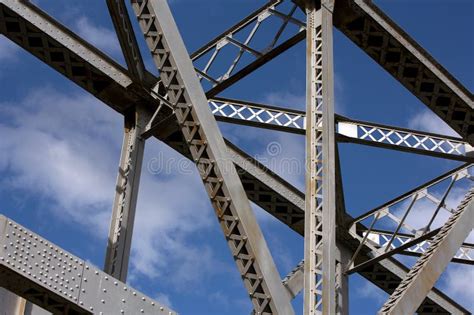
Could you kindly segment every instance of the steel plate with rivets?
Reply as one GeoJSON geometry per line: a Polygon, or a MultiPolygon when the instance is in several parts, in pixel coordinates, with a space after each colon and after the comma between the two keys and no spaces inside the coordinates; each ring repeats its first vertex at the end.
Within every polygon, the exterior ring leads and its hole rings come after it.
{"type": "MultiPolygon", "coordinates": [[[[110,276],[98,268],[71,254],[13,221],[0,215],[0,264],[2,268],[17,274],[25,280],[20,282],[27,284],[31,282],[43,288],[45,292],[49,292],[56,301],[58,296],[67,304],[73,304],[74,308],[78,307],[88,313],[97,314],[152,314],[173,315],[177,313],[146,296],[142,293],[110,276]]],[[[42,306],[48,308],[48,304],[42,306]]]]}

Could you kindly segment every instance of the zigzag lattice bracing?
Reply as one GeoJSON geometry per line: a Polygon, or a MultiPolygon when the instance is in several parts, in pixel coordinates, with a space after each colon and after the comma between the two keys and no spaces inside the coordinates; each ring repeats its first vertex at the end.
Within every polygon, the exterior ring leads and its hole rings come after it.
{"type": "MultiPolygon", "coordinates": [[[[165,88],[167,97],[174,107],[177,120],[192,157],[195,162],[231,250],[233,256],[244,281],[245,285],[253,303],[254,309],[257,314],[274,314],[278,313],[277,305],[283,301],[273,299],[259,262],[249,241],[247,232],[243,225],[237,209],[222,172],[233,172],[227,161],[219,161],[209,143],[209,139],[199,120],[196,105],[191,103],[190,92],[186,89],[184,81],[174,56],[175,52],[170,50],[168,41],[165,37],[161,22],[155,16],[156,12],[151,1],[132,1],[132,5],[156,65],[160,72],[161,85],[165,88]],[[222,170],[222,166],[230,168],[222,170]]],[[[206,104],[206,110],[211,114],[206,104]]]]}
{"type": "Polygon", "coordinates": [[[468,91],[404,32],[370,1],[364,0],[342,0],[337,2],[340,6],[341,11],[334,23],[340,30],[410,91],[462,136],[464,140],[474,146],[474,103],[472,94],[468,91]]]}

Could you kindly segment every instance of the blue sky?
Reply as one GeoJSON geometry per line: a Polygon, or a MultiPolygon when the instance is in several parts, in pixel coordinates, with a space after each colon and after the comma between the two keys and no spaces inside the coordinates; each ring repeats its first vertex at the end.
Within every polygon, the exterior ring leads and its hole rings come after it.
{"type": "MultiPolygon", "coordinates": [[[[4,38],[0,38],[0,184],[1,212],[75,254],[99,266],[103,263],[122,134],[122,117],[42,63],[4,38]]],[[[249,314],[250,303],[196,171],[175,152],[154,139],[147,143],[139,196],[129,280],[132,285],[184,314],[249,314]],[[171,171],[156,171],[156,160],[170,164],[171,171]]],[[[334,31],[336,112],[352,118],[448,134],[454,133],[411,94],[339,32],[334,31]]],[[[474,3],[468,0],[438,1],[379,0],[375,2],[472,92],[474,84],[474,42],[472,38],[474,3]]],[[[342,143],[340,148],[346,206],[351,215],[360,214],[460,164],[435,158],[342,143]]],[[[266,103],[304,110],[305,76],[304,43],[301,43],[224,92],[223,96],[266,103]]],[[[188,49],[192,52],[265,2],[264,1],[172,0],[171,7],[188,49]]],[[[304,173],[279,169],[279,162],[286,158],[302,161],[304,157],[304,137],[237,126],[221,124],[224,135],[262,161],[300,189],[304,189],[304,173]],[[276,141],[282,149],[277,156],[269,154],[267,145],[276,141]]],[[[66,7],[61,1],[41,0],[35,1],[43,9],[119,62],[124,64],[104,1],[70,1],[66,7]]],[[[303,258],[303,239],[255,206],[255,211],[282,277],[303,258]]],[[[374,314],[386,299],[386,294],[355,274],[351,279],[350,309],[352,314],[374,314]]],[[[473,291],[474,269],[453,264],[437,284],[466,307],[474,310],[469,298],[473,291]]],[[[136,34],[149,70],[153,72],[153,66],[140,34],[136,34]]],[[[300,311],[302,298],[295,299],[295,309],[300,311]]],[[[403,259],[409,265],[414,259],[403,259]]]]}

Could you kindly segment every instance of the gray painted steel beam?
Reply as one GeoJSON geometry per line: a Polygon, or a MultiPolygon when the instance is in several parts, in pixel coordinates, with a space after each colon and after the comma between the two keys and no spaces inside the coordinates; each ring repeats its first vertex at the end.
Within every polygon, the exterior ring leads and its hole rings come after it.
{"type": "MultiPolygon", "coordinates": [[[[354,143],[419,154],[456,160],[474,162],[474,148],[466,142],[459,138],[403,128],[369,122],[353,120],[336,114],[336,121],[337,141],[354,143]]],[[[212,111],[218,121],[231,123],[305,135],[306,123],[306,112],[262,104],[222,98],[211,98],[208,103],[212,111]]]]}
{"type": "Polygon", "coordinates": [[[2,310],[1,313],[3,315],[25,315],[25,309],[27,301],[13,293],[3,288],[0,288],[0,306],[2,310]]]}
{"type": "Polygon", "coordinates": [[[114,95],[116,90],[123,90],[131,86],[132,82],[122,67],[111,60],[95,48],[82,40],[36,7],[27,1],[0,0],[0,29],[1,33],[49,65],[86,90],[100,99],[113,108],[119,111],[133,103],[137,98],[130,93],[123,99],[118,98],[114,95]]]}
{"type": "MultiPolygon", "coordinates": [[[[200,60],[206,59],[205,66],[195,67],[196,72],[202,81],[208,82],[211,86],[206,93],[206,97],[213,97],[265,64],[300,42],[305,38],[305,23],[292,17],[297,8],[295,4],[288,14],[278,11],[279,7],[291,2],[288,0],[270,0],[270,1],[228,29],[203,46],[191,55],[191,59],[196,63],[200,60]],[[254,38],[255,34],[262,25],[271,24],[270,20],[272,16],[281,20],[281,24],[271,41],[265,44],[265,48],[261,51],[256,51],[250,48],[244,48],[248,45],[241,46],[235,57],[231,59],[230,64],[226,66],[226,71],[218,75],[210,75],[210,69],[220,53],[225,53],[225,47],[235,44],[235,38],[245,36],[245,43],[249,44],[254,38]],[[285,30],[289,32],[293,35],[280,43],[278,42],[285,30]],[[250,62],[244,56],[248,54],[259,56],[250,62]],[[298,26],[297,31],[289,30],[288,24],[293,24],[298,26]],[[245,35],[246,29],[250,29],[249,33],[245,35]]],[[[155,88],[161,89],[159,81],[155,88]]],[[[257,45],[262,47],[262,42],[257,45]]]]}
{"type": "Polygon", "coordinates": [[[130,20],[124,0],[107,0],[107,4],[120,45],[125,58],[130,75],[136,80],[142,82],[146,82],[146,71],[138,45],[130,20]]]}
{"type": "MultiPolygon", "coordinates": [[[[159,106],[158,96],[154,93],[145,89],[140,85],[135,84],[125,69],[110,58],[65,27],[30,2],[26,1],[6,0],[0,0],[0,33],[8,38],[100,100],[123,115],[132,106],[138,103],[144,104],[152,112],[159,106]]],[[[166,106],[159,114],[163,117],[167,117],[173,111],[166,106]]],[[[148,74],[148,81],[157,81],[148,74]]]]}
{"type": "Polygon", "coordinates": [[[145,140],[140,136],[149,117],[141,110],[137,108],[124,116],[125,123],[123,141],[114,200],[104,267],[104,271],[115,278],[125,282],[127,275],[131,246],[139,185],[145,144],[145,140]]]}
{"type": "Polygon", "coordinates": [[[292,298],[294,298],[303,290],[304,276],[304,261],[301,261],[282,281],[282,282],[286,288],[290,293],[292,298]]]}
{"type": "Polygon", "coordinates": [[[218,121],[262,128],[305,135],[305,130],[306,112],[262,104],[231,99],[213,97],[209,99],[209,105],[212,112],[218,121]]]}
{"type": "Polygon", "coordinates": [[[434,239],[430,247],[421,257],[405,277],[394,292],[380,310],[379,314],[411,314],[415,312],[425,297],[434,285],[462,244],[474,227],[474,189],[471,189],[459,206],[457,210],[443,226],[434,239]]]}
{"type": "Polygon", "coordinates": [[[472,94],[445,69],[427,52],[377,7],[372,1],[364,0],[342,0],[336,2],[334,25],[389,73],[410,91],[467,141],[474,146],[474,102],[472,94]]]}
{"type": "Polygon", "coordinates": [[[307,23],[307,37],[306,103],[308,115],[306,133],[306,160],[309,170],[306,174],[305,236],[304,301],[304,314],[333,314],[337,313],[336,276],[336,219],[335,136],[333,74],[332,12],[334,3],[330,1],[323,2],[321,8],[317,10],[315,1],[306,1],[307,23]]]}
{"type": "Polygon", "coordinates": [[[255,311],[260,314],[294,314],[289,295],[282,284],[277,270],[257,222],[234,166],[226,152],[226,146],[213,116],[209,109],[206,96],[197,77],[192,63],[168,5],[165,0],[151,0],[147,1],[133,0],[132,6],[149,48],[160,74],[161,84],[165,87],[169,101],[174,105],[176,117],[191,154],[196,164],[213,206],[252,301],[255,311]]]}
{"type": "MultiPolygon", "coordinates": [[[[336,313],[339,314],[349,314],[349,289],[348,276],[344,271],[344,267],[351,258],[351,253],[348,248],[341,244],[338,244],[336,267],[336,290],[338,302],[336,313]]],[[[302,260],[282,281],[285,286],[294,299],[304,288],[304,260],[302,260]]]]}
{"type": "Polygon", "coordinates": [[[341,142],[346,142],[355,143],[405,152],[413,153],[468,162],[474,162],[474,149],[471,145],[459,138],[403,128],[354,120],[339,116],[337,124],[338,140],[341,142]]]}
{"type": "Polygon", "coordinates": [[[117,280],[85,261],[73,255],[13,221],[0,215],[0,285],[34,303],[55,314],[75,315],[80,314],[176,314],[175,312],[153,300],[124,283],[117,280]]]}

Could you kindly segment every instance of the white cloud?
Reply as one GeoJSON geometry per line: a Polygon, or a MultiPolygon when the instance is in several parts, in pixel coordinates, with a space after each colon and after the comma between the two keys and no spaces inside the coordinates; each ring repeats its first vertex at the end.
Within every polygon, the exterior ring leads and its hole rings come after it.
{"type": "Polygon", "coordinates": [[[19,104],[0,103],[0,113],[4,119],[0,126],[3,140],[0,144],[0,149],[3,153],[0,162],[0,169],[10,171],[12,175],[2,179],[2,184],[13,189],[33,191],[40,197],[53,201],[52,207],[60,217],[69,216],[92,226],[94,230],[105,231],[107,225],[104,221],[104,211],[110,208],[114,183],[113,174],[117,168],[111,165],[118,163],[112,152],[111,137],[96,137],[95,133],[99,134],[106,129],[119,131],[118,120],[113,121],[112,112],[91,97],[76,95],[68,96],[46,88],[29,93],[19,104]],[[100,120],[95,120],[99,117],[93,115],[101,115],[100,120]]]}
{"type": "Polygon", "coordinates": [[[271,105],[279,106],[285,108],[289,108],[301,110],[305,110],[306,98],[305,94],[297,94],[287,91],[277,91],[266,94],[263,99],[263,103],[271,105]]]}
{"type": "Polygon", "coordinates": [[[410,118],[408,122],[408,127],[415,130],[425,131],[444,135],[453,136],[459,137],[459,135],[453,130],[442,120],[438,116],[432,112],[428,110],[422,110],[410,118]]]}
{"type": "Polygon", "coordinates": [[[5,37],[1,37],[3,38],[0,38],[0,61],[4,62],[9,61],[15,60],[16,59],[16,55],[19,50],[19,46],[18,46],[10,40],[5,37]]]}
{"type": "MultiPolygon", "coordinates": [[[[288,90],[280,90],[272,92],[265,94],[261,101],[266,104],[305,111],[306,109],[306,96],[304,88],[300,93],[292,92],[288,90]]],[[[335,105],[335,112],[340,114],[344,114],[346,110],[344,102],[344,85],[343,81],[337,73],[334,80],[335,105]]],[[[304,80],[301,84],[305,85],[304,80]]]]}
{"type": "Polygon", "coordinates": [[[463,306],[467,307],[469,311],[474,312],[474,302],[473,298],[474,286],[474,267],[467,265],[452,265],[448,267],[448,268],[442,285],[445,289],[449,296],[456,297],[456,301],[460,302],[463,306]]]}
{"type": "Polygon", "coordinates": [[[250,313],[249,308],[250,304],[248,299],[237,298],[235,297],[230,297],[224,292],[218,290],[218,291],[213,292],[208,295],[208,299],[213,305],[217,305],[224,310],[227,311],[231,309],[235,311],[240,314],[241,313],[250,313]]]}
{"type": "MultiPolygon", "coordinates": [[[[421,229],[427,226],[437,207],[437,204],[426,198],[424,198],[419,200],[415,203],[406,220],[407,224],[416,229],[421,229]]],[[[452,188],[445,202],[448,208],[455,210],[463,199],[469,188],[459,185],[452,188]]],[[[442,227],[452,214],[442,207],[437,214],[431,226],[430,230],[442,227]]],[[[398,217],[401,217],[408,206],[409,201],[408,200],[404,202],[405,206],[400,207],[400,209],[396,211],[398,217]]],[[[466,241],[471,243],[474,239],[474,233],[471,233],[468,237],[466,241]]],[[[435,192],[432,190],[429,192],[438,198],[442,198],[435,192]]]]}
{"type": "MultiPolygon", "coordinates": [[[[114,30],[101,26],[97,25],[86,16],[81,16],[81,11],[71,7],[64,18],[70,20],[75,21],[71,26],[79,35],[91,44],[102,50],[112,56],[118,58],[122,58],[120,45],[116,34],[114,30]]],[[[10,61],[15,60],[19,47],[10,40],[6,38],[0,38],[0,61],[10,61]]]]}
{"type": "MultiPolygon", "coordinates": [[[[25,98],[14,103],[0,103],[0,130],[2,137],[0,144],[0,172],[7,175],[2,177],[0,184],[7,190],[46,201],[38,204],[34,211],[41,211],[45,208],[61,218],[64,222],[78,224],[87,229],[95,236],[104,238],[107,233],[113,198],[122,134],[122,117],[92,97],[81,94],[64,94],[50,88],[42,88],[26,94],[25,98]]],[[[130,279],[145,277],[163,280],[177,289],[195,289],[203,279],[227,270],[227,266],[219,262],[211,248],[195,242],[195,235],[201,233],[215,223],[207,195],[196,171],[191,174],[183,173],[164,174],[156,176],[146,169],[147,160],[163,151],[163,159],[182,158],[176,152],[150,139],[146,151],[137,209],[132,252],[130,279]],[[168,274],[174,274],[171,280],[168,274]]]]}
{"type": "Polygon", "coordinates": [[[357,287],[359,288],[356,290],[356,294],[360,297],[364,298],[365,299],[373,299],[373,301],[379,304],[381,304],[386,301],[387,297],[387,294],[379,288],[373,284],[367,281],[364,281],[362,285],[357,287]]]}
{"type": "Polygon", "coordinates": [[[117,37],[116,33],[111,29],[95,25],[85,16],[82,16],[76,19],[75,27],[78,31],[79,35],[92,44],[108,53],[113,56],[120,55],[121,49],[117,37]]]}

